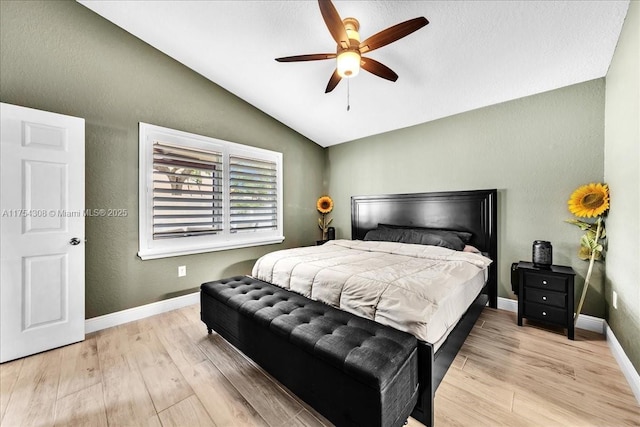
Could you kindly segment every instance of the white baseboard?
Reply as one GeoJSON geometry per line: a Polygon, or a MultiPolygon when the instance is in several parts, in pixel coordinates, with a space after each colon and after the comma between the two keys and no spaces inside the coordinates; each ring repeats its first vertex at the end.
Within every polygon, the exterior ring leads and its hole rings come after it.
{"type": "MultiPolygon", "coordinates": [[[[604,319],[592,316],[581,314],[578,318],[576,326],[578,328],[604,334],[605,332],[605,323],[604,319]]],[[[518,301],[516,300],[502,297],[498,297],[498,309],[501,309],[514,312],[518,312],[518,301]]]]}
{"type": "Polygon", "coordinates": [[[640,375],[636,370],[624,351],[608,324],[605,322],[607,342],[614,356],[620,367],[623,374],[627,380],[639,404],[640,402],[640,375]]]}
{"type": "Polygon", "coordinates": [[[85,322],[85,333],[90,333],[111,327],[116,326],[173,310],[187,306],[199,303],[200,299],[200,292],[193,293],[136,307],[109,314],[88,319],[85,322]]]}
{"type": "Polygon", "coordinates": [[[518,308],[518,301],[516,300],[502,297],[498,297],[498,299],[497,303],[498,309],[500,309],[513,312],[517,312],[518,308]]]}

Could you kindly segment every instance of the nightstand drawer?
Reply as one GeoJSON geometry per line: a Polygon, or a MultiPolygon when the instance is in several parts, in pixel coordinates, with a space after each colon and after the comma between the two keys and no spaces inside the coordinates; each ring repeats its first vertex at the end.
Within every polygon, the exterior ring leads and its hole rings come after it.
{"type": "Polygon", "coordinates": [[[537,288],[531,287],[525,287],[524,289],[526,301],[546,305],[550,305],[562,308],[566,308],[566,293],[555,292],[537,288]]]}
{"type": "Polygon", "coordinates": [[[567,278],[565,277],[555,276],[547,274],[542,274],[535,272],[527,272],[524,275],[524,285],[525,287],[529,286],[544,289],[548,289],[554,291],[563,292],[567,292],[567,278]]]}
{"type": "Polygon", "coordinates": [[[524,313],[525,317],[529,319],[535,319],[549,322],[562,324],[566,323],[567,314],[566,310],[562,309],[534,303],[527,303],[525,306],[524,313]]]}

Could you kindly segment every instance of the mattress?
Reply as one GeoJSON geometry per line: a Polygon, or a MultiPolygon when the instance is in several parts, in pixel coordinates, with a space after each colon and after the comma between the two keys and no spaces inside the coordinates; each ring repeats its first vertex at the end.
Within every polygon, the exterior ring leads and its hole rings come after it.
{"type": "Polygon", "coordinates": [[[481,254],[457,251],[441,247],[391,242],[334,240],[319,246],[288,249],[269,253],[257,260],[252,271],[253,277],[296,292],[307,297],[412,334],[421,340],[433,344],[436,350],[445,340],[447,335],[481,291],[487,279],[487,268],[492,261],[481,254]]]}

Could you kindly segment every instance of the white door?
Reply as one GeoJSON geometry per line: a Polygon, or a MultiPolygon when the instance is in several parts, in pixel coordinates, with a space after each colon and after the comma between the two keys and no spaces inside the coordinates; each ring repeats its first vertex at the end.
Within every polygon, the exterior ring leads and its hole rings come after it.
{"type": "Polygon", "coordinates": [[[0,158],[0,363],[60,346],[84,340],[85,305],[84,276],[84,119],[46,112],[2,103],[0,114],[1,129],[0,158]]]}

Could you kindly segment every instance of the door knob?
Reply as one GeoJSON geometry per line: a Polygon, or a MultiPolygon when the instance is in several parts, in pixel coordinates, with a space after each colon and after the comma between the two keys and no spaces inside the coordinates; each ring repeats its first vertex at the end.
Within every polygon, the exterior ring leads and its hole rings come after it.
{"type": "Polygon", "coordinates": [[[71,239],[69,243],[72,245],[79,245],[81,242],[79,238],[74,237],[74,238],[71,239]]]}

